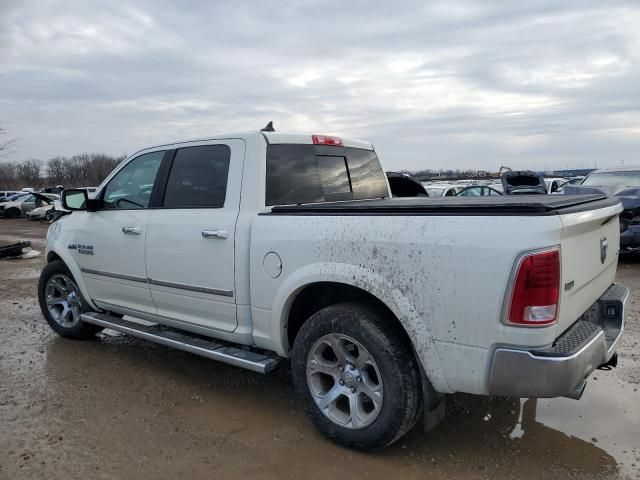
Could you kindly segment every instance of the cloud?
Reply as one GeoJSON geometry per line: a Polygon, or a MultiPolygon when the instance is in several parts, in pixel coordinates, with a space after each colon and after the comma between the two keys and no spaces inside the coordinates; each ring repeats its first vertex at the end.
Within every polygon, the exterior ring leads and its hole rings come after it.
{"type": "Polygon", "coordinates": [[[94,0],[78,2],[4,0],[0,6],[0,124],[20,138],[20,148],[11,158],[46,158],[85,151],[132,152],[144,146],[223,132],[257,130],[272,119],[279,131],[309,131],[368,139],[374,143],[388,169],[456,167],[495,170],[501,165],[534,168],[640,163],[640,98],[636,92],[640,81],[640,8],[635,0],[602,2],[450,2],[387,2],[374,6],[369,2],[296,2],[273,4],[267,2],[143,1],[119,4],[94,0]]]}

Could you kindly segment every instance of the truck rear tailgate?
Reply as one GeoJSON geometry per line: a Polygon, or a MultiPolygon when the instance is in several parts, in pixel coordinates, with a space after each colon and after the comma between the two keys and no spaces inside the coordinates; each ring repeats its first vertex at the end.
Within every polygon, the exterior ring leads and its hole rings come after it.
{"type": "Polygon", "coordinates": [[[558,334],[570,327],[614,281],[618,259],[619,245],[619,214],[622,210],[622,206],[618,204],[602,208],[561,215],[563,226],[561,249],[561,276],[560,307],[558,321],[558,334]]]}

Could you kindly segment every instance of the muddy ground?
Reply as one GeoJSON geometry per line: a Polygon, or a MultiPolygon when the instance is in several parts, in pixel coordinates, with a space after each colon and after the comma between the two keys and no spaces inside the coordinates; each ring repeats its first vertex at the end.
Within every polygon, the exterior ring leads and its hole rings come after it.
{"type": "MultiPolygon", "coordinates": [[[[410,434],[383,452],[366,454],[337,447],[316,433],[295,402],[286,368],[266,377],[108,331],[95,341],[79,342],[59,338],[46,326],[36,301],[37,278],[45,260],[43,256],[27,260],[0,260],[0,479],[72,479],[279,478],[325,479],[330,478],[410,479],[415,478],[640,478],[640,295],[640,258],[621,259],[618,278],[632,289],[627,330],[621,346],[618,369],[594,373],[580,402],[568,399],[538,400],[449,396],[446,420],[429,434],[422,433],[420,424],[410,434]]],[[[27,239],[42,252],[47,225],[23,220],[0,220],[0,242],[27,239]]]]}

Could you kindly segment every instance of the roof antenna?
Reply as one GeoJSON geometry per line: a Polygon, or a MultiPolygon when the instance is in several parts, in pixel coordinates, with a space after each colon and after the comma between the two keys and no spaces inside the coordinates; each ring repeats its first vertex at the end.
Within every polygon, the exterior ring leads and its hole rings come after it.
{"type": "Polygon", "coordinates": [[[273,122],[271,120],[265,127],[260,130],[263,132],[274,132],[275,130],[273,126],[273,122]]]}

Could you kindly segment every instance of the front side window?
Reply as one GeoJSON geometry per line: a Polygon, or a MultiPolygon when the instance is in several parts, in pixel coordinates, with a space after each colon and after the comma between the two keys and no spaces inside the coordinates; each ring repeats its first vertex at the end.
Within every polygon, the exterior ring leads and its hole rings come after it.
{"type": "Polygon", "coordinates": [[[163,204],[164,208],[219,208],[224,206],[226,192],[231,150],[228,145],[208,145],[182,148],[176,152],[168,179],[163,204]]]}
{"type": "Polygon", "coordinates": [[[165,152],[159,151],[141,155],[130,162],[117,173],[109,182],[105,188],[103,196],[104,204],[104,208],[109,209],[135,209],[148,207],[156,177],[165,152]]]}

